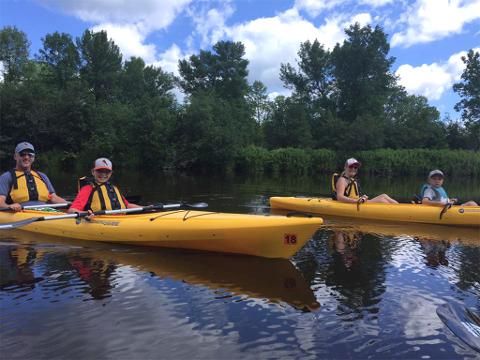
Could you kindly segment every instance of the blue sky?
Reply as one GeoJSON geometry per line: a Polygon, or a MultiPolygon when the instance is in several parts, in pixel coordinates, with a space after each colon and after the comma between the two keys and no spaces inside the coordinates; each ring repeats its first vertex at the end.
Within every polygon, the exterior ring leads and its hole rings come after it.
{"type": "Polygon", "coordinates": [[[380,25],[388,35],[391,46],[390,55],[397,58],[392,70],[400,77],[399,82],[412,94],[423,95],[442,112],[442,119],[447,112],[454,119],[459,116],[452,108],[459,99],[451,89],[453,83],[458,81],[464,66],[460,58],[470,49],[480,50],[480,0],[227,0],[0,0],[0,26],[14,25],[26,33],[31,43],[31,56],[42,46],[41,38],[54,31],[65,32],[77,38],[86,29],[105,30],[120,48],[125,59],[131,56],[141,56],[147,63],[161,66],[164,70],[177,73],[178,60],[197,53],[201,49],[208,49],[220,39],[242,41],[246,48],[246,57],[250,62],[249,81],[260,80],[266,84],[271,94],[288,94],[278,77],[281,62],[295,64],[297,52],[302,41],[318,39],[327,49],[346,38],[343,29],[353,23],[380,25]]]}

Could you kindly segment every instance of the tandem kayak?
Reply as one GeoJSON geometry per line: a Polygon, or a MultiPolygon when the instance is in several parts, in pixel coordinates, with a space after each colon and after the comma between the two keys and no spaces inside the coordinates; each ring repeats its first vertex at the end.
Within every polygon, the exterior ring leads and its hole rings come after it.
{"type": "Polygon", "coordinates": [[[443,209],[442,207],[414,204],[403,204],[363,203],[358,206],[354,203],[344,203],[326,198],[308,198],[286,197],[270,197],[270,206],[274,209],[283,209],[325,215],[377,220],[434,224],[480,227],[480,206],[453,206],[447,210],[440,216],[443,209]]]}
{"type": "MultiPolygon", "coordinates": [[[[75,219],[58,219],[34,222],[21,227],[21,230],[50,235],[76,239],[119,243],[133,245],[152,246],[243,254],[271,258],[290,258],[308,241],[323,222],[322,218],[290,218],[278,216],[267,216],[221,213],[198,211],[178,210],[174,211],[125,215],[107,215],[97,216],[91,221],[75,219]]],[[[33,210],[26,210],[19,212],[0,212],[0,224],[20,221],[43,216],[60,216],[64,214],[33,210]]]]}

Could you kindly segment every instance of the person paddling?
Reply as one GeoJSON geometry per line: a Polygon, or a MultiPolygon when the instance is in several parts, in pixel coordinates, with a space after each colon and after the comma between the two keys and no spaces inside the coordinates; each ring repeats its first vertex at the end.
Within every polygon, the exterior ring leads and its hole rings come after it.
{"type": "MultiPolygon", "coordinates": [[[[427,179],[427,183],[423,185],[420,194],[421,202],[422,204],[438,206],[444,206],[450,203],[452,205],[459,201],[455,198],[449,198],[447,193],[443,187],[444,177],[444,173],[440,170],[437,169],[430,172],[427,179]]],[[[464,206],[479,206],[475,201],[469,201],[460,205],[464,206]]]]}
{"type": "Polygon", "coordinates": [[[91,218],[93,212],[103,210],[112,210],[130,208],[137,208],[141,207],[140,205],[129,203],[116,186],[109,182],[113,172],[113,166],[111,161],[106,158],[97,158],[91,171],[93,178],[83,177],[79,182],[79,192],[68,210],[69,213],[82,213],[87,212],[91,215],[87,218],[91,218]]]}
{"type": "Polygon", "coordinates": [[[390,197],[386,194],[382,194],[371,199],[366,195],[361,193],[359,184],[355,177],[356,176],[361,165],[359,161],[354,158],[349,158],[345,163],[344,170],[340,175],[336,174],[333,175],[332,185],[334,193],[332,198],[341,202],[354,203],[362,202],[385,203],[397,204],[398,202],[390,197]]]}
{"type": "Polygon", "coordinates": [[[49,179],[44,173],[32,169],[36,154],[33,145],[27,142],[21,142],[15,147],[14,158],[16,164],[14,168],[4,173],[0,176],[0,208],[9,208],[14,211],[21,211],[23,206],[32,205],[41,205],[49,203],[66,203],[66,200],[56,194],[52,184],[49,179]]]}

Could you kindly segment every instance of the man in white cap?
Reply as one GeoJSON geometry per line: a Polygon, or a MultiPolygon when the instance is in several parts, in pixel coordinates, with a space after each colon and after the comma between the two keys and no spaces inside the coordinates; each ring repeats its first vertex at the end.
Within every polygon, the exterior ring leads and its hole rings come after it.
{"type": "MultiPolygon", "coordinates": [[[[435,169],[430,172],[427,179],[427,183],[423,185],[420,193],[422,200],[422,204],[432,205],[439,206],[443,206],[449,203],[453,205],[458,201],[456,198],[449,198],[447,193],[443,187],[444,178],[444,174],[441,170],[435,169]]],[[[478,206],[476,202],[472,201],[467,202],[462,204],[462,206],[478,206]]]]}
{"type": "Polygon", "coordinates": [[[81,178],[79,192],[68,210],[69,213],[82,212],[88,212],[91,214],[96,211],[105,210],[111,210],[140,207],[139,205],[128,202],[124,196],[120,192],[118,188],[110,182],[113,171],[113,167],[112,162],[108,159],[103,157],[95,160],[92,170],[93,178],[81,178]]]}
{"type": "Polygon", "coordinates": [[[57,195],[48,177],[43,173],[38,171],[32,170],[32,165],[35,159],[35,150],[32,144],[25,142],[21,142],[15,147],[14,158],[16,164],[15,168],[3,173],[0,177],[0,208],[9,208],[14,211],[20,211],[24,205],[39,205],[49,203],[64,203],[67,201],[57,195]]]}

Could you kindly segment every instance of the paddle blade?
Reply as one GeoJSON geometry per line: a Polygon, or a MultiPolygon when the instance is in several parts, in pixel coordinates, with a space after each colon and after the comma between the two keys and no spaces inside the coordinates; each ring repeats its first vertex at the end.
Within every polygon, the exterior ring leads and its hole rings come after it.
{"type": "Polygon", "coordinates": [[[43,217],[34,217],[36,218],[31,218],[15,222],[0,224],[0,230],[5,230],[12,229],[20,227],[25,226],[34,222],[43,220],[43,217]]]}
{"type": "Polygon", "coordinates": [[[455,304],[445,304],[437,307],[437,314],[447,327],[459,338],[465,343],[478,352],[480,352],[480,315],[475,313],[474,311],[455,304]]]}
{"type": "Polygon", "coordinates": [[[208,203],[202,202],[198,202],[200,203],[188,204],[183,204],[184,207],[193,208],[197,209],[206,208],[208,207],[208,203]]]}

